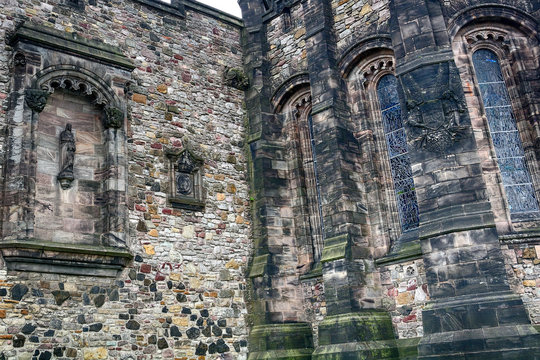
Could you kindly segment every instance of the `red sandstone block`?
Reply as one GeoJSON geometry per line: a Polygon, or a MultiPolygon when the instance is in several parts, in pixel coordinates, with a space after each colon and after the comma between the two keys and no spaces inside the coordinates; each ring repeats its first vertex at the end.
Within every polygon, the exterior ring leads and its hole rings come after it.
{"type": "Polygon", "coordinates": [[[403,318],[403,322],[406,323],[412,322],[417,320],[417,316],[414,314],[407,316],[403,318]]]}
{"type": "Polygon", "coordinates": [[[172,209],[163,209],[162,212],[163,214],[168,215],[172,215],[172,211],[173,213],[172,209]]]}
{"type": "Polygon", "coordinates": [[[150,273],[151,271],[151,265],[149,264],[142,264],[140,268],[140,271],[143,273],[150,273]]]}
{"type": "Polygon", "coordinates": [[[135,207],[137,211],[146,212],[146,207],[142,205],[136,204],[135,207]]]}

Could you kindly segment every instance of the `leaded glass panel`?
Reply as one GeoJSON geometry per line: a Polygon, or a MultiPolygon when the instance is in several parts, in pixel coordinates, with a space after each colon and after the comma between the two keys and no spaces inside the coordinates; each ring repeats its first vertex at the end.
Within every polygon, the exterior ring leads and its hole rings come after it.
{"type": "Polygon", "coordinates": [[[540,211],[531,180],[530,174],[526,165],[524,153],[507,89],[497,56],[493,51],[482,49],[473,53],[473,62],[488,122],[490,133],[507,198],[508,203],[511,214],[519,214],[534,213],[540,211]]]}
{"type": "Polygon", "coordinates": [[[401,225],[403,231],[411,230],[417,227],[419,222],[418,207],[411,166],[408,152],[406,135],[403,125],[401,110],[397,88],[397,79],[392,75],[387,75],[381,78],[377,86],[377,91],[383,122],[386,143],[390,159],[390,165],[401,225]]]}

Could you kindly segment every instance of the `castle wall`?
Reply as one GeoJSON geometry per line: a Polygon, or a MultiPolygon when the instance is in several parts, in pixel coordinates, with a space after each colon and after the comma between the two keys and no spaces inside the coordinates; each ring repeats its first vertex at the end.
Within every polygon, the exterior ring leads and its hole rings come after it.
{"type": "MultiPolygon", "coordinates": [[[[134,1],[87,1],[84,10],[76,10],[62,1],[36,2],[7,0],[0,9],[0,38],[14,30],[16,22],[23,21],[86,39],[93,39],[115,46],[135,65],[129,85],[121,78],[104,79],[127,102],[127,118],[127,198],[129,227],[126,231],[127,248],[134,258],[116,277],[77,276],[29,272],[7,271],[5,262],[0,266],[0,353],[7,359],[60,358],[93,359],[197,359],[204,355],[208,359],[244,359],[247,351],[246,305],[244,301],[246,267],[251,247],[249,201],[244,152],[244,126],[243,91],[225,85],[223,75],[226,67],[241,68],[240,21],[188,2],[185,17],[134,1]],[[191,147],[203,159],[202,186],[205,191],[205,209],[195,211],[175,208],[168,200],[173,186],[166,151],[182,150],[191,147]]],[[[0,125],[5,125],[12,71],[12,47],[0,44],[0,125]]],[[[84,109],[75,109],[68,118],[87,115],[84,109]]],[[[54,179],[48,179],[47,186],[57,186],[54,179]]],[[[48,106],[39,120],[46,120],[48,106]]],[[[73,121],[75,136],[80,126],[73,121]]]]}

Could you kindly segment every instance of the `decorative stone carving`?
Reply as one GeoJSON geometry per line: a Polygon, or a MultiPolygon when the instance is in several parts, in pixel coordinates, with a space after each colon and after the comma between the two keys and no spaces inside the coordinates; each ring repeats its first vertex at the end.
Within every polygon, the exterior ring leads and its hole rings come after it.
{"type": "Polygon", "coordinates": [[[413,79],[407,76],[406,82],[408,86],[405,90],[408,99],[406,105],[408,114],[407,119],[407,124],[411,130],[413,141],[417,146],[431,152],[443,153],[457,141],[458,141],[468,128],[460,124],[460,117],[466,110],[465,102],[459,88],[460,84],[459,74],[450,71],[448,65],[439,64],[438,74],[435,80],[443,90],[438,92],[438,94],[434,100],[428,100],[424,99],[426,93],[417,88],[413,79]],[[434,107],[438,102],[442,108],[442,117],[440,111],[434,111],[434,107]],[[444,81],[445,75],[448,80],[444,81]]]}
{"type": "Polygon", "coordinates": [[[35,89],[27,89],[25,92],[25,99],[28,106],[34,111],[38,112],[38,113],[42,112],[46,105],[49,96],[49,92],[41,90],[35,89]]]}
{"type": "Polygon", "coordinates": [[[13,59],[13,63],[14,67],[25,67],[27,62],[26,63],[26,58],[25,54],[21,52],[17,52],[14,57],[13,59]]]}
{"type": "Polygon", "coordinates": [[[74,157],[76,149],[75,140],[74,136],[72,132],[72,125],[68,123],[66,126],[65,130],[60,133],[60,171],[57,177],[63,190],[70,188],[74,178],[73,168],[74,164],[74,157]]]}
{"type": "Polygon", "coordinates": [[[455,113],[451,112],[451,118],[445,113],[445,120],[434,126],[425,122],[420,108],[423,104],[423,102],[418,102],[414,100],[410,100],[406,102],[409,115],[407,122],[408,125],[421,130],[422,134],[413,140],[420,147],[432,152],[443,153],[455,142],[456,142],[466,129],[466,127],[457,125],[455,123],[455,113]]]}
{"type": "Polygon", "coordinates": [[[509,43],[506,32],[501,31],[500,29],[484,28],[478,29],[478,28],[464,35],[469,47],[473,47],[480,42],[487,42],[491,43],[500,48],[506,51],[509,49],[509,43]]]}
{"type": "Polygon", "coordinates": [[[230,86],[243,91],[247,90],[249,86],[249,80],[246,76],[241,69],[231,68],[227,68],[224,73],[224,81],[227,86],[230,86]]]}
{"type": "Polygon", "coordinates": [[[79,78],[68,76],[64,76],[62,77],[57,77],[49,80],[41,85],[41,88],[46,91],[50,94],[54,93],[55,89],[59,88],[73,91],[82,93],[84,95],[91,96],[95,96],[94,104],[108,104],[107,98],[95,87],[91,84],[79,78]]]}
{"type": "Polygon", "coordinates": [[[106,128],[114,128],[116,129],[121,128],[124,120],[124,114],[120,109],[113,107],[105,107],[104,112],[104,116],[103,121],[105,129],[106,128]]]}
{"type": "Polygon", "coordinates": [[[371,61],[361,68],[358,74],[360,81],[364,87],[367,87],[368,82],[369,83],[382,72],[389,73],[394,73],[394,59],[390,56],[384,55],[377,58],[371,61]]]}
{"type": "MultiPolygon", "coordinates": [[[[167,150],[167,155],[171,163],[171,180],[173,184],[170,194],[169,200],[172,206],[192,210],[201,210],[204,206],[204,190],[202,186],[202,180],[201,169],[203,162],[201,158],[195,155],[191,149],[187,148],[183,150],[167,150]]],[[[188,145],[186,140],[184,145],[188,145]]]]}

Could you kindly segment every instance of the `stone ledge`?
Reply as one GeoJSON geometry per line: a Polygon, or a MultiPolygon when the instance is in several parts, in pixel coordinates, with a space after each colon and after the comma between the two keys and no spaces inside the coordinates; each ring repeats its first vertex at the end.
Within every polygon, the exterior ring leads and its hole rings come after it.
{"type": "Polygon", "coordinates": [[[169,202],[173,208],[179,208],[194,211],[200,211],[204,209],[205,207],[205,203],[206,202],[195,199],[186,197],[176,197],[172,198],[169,198],[169,202]]]}
{"type": "Polygon", "coordinates": [[[312,329],[309,323],[284,323],[282,324],[271,324],[255,326],[250,333],[250,349],[249,360],[264,359],[310,360],[313,347],[312,329]]]}
{"type": "Polygon", "coordinates": [[[262,277],[266,272],[267,266],[269,262],[270,258],[270,254],[266,254],[262,255],[256,256],[253,259],[252,266],[251,264],[251,269],[248,276],[250,278],[262,277]]]}
{"type": "Polygon", "coordinates": [[[9,40],[9,44],[13,45],[20,41],[34,43],[40,46],[48,47],[56,50],[60,50],[69,54],[77,54],[93,60],[97,59],[101,62],[130,70],[130,71],[136,68],[122,53],[119,48],[94,40],[89,40],[82,37],[79,37],[77,33],[67,33],[43,26],[39,26],[26,22],[21,26],[9,40]]]}
{"type": "Polygon", "coordinates": [[[499,241],[503,244],[509,245],[516,244],[514,245],[521,244],[540,244],[540,231],[536,230],[536,231],[523,232],[499,235],[499,241]]]}
{"type": "Polygon", "coordinates": [[[78,275],[87,275],[103,277],[115,277],[133,258],[132,254],[126,249],[122,248],[76,244],[66,244],[40,241],[36,240],[11,240],[0,242],[0,250],[9,271],[24,271],[78,275]]]}
{"type": "Polygon", "coordinates": [[[419,240],[416,238],[411,240],[399,243],[400,238],[396,243],[396,249],[392,248],[391,252],[385,256],[375,260],[376,266],[384,266],[407,262],[417,260],[422,258],[423,252],[422,254],[421,244],[419,240]]]}
{"type": "Polygon", "coordinates": [[[345,234],[324,240],[324,246],[322,256],[320,262],[323,263],[345,258],[346,258],[350,250],[349,242],[349,238],[348,234],[345,234]]]}

